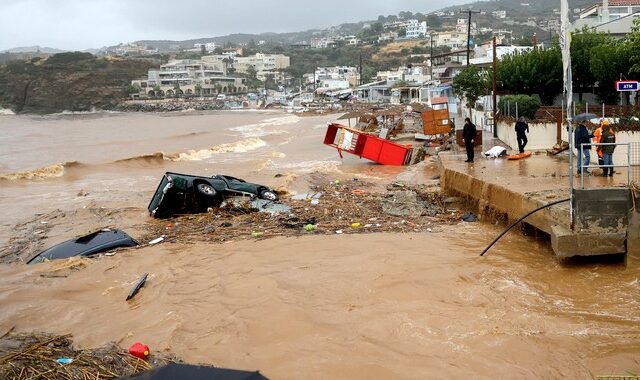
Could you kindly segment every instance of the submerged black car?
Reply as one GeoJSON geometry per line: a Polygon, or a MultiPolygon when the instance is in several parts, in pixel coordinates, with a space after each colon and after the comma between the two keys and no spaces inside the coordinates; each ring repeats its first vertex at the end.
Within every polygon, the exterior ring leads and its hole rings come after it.
{"type": "Polygon", "coordinates": [[[27,264],[39,263],[46,260],[63,259],[78,256],[89,256],[122,247],[132,247],[140,244],[123,231],[116,229],[103,229],[87,235],[63,242],[41,252],[37,255],[29,260],[27,264]]]}
{"type": "Polygon", "coordinates": [[[216,175],[211,177],[197,176],[177,173],[167,172],[163,177],[154,194],[148,206],[149,214],[156,218],[167,218],[177,214],[197,213],[206,211],[210,207],[219,205],[224,198],[232,196],[249,196],[253,198],[259,198],[271,201],[278,201],[278,193],[263,185],[251,183],[234,177],[223,175],[216,175]]]}

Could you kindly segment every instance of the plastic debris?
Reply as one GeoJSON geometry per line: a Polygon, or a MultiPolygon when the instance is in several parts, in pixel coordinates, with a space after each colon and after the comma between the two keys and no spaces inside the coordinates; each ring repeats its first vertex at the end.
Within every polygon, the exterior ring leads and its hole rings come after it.
{"type": "Polygon", "coordinates": [[[253,231],[252,234],[253,237],[262,237],[264,233],[262,232],[257,231],[253,231]]]}
{"type": "Polygon", "coordinates": [[[357,228],[361,227],[361,223],[357,222],[355,222],[351,224],[352,229],[353,228],[357,228]]]}
{"type": "Polygon", "coordinates": [[[477,221],[477,217],[474,213],[470,212],[465,212],[462,217],[462,220],[466,222],[473,222],[477,221]]]}
{"type": "Polygon", "coordinates": [[[312,204],[310,205],[318,205],[320,203],[318,199],[312,199],[310,203],[312,204]]]}
{"type": "Polygon", "coordinates": [[[308,224],[304,226],[305,231],[310,232],[314,231],[316,228],[316,226],[312,224],[308,224]]]}
{"type": "Polygon", "coordinates": [[[150,350],[148,346],[139,342],[135,342],[129,349],[129,352],[131,355],[140,359],[146,360],[150,354],[150,350]]]}
{"type": "Polygon", "coordinates": [[[65,357],[61,357],[56,360],[56,362],[62,365],[70,364],[74,361],[73,360],[72,358],[65,357]]]}
{"type": "Polygon", "coordinates": [[[127,301],[135,297],[135,296],[138,292],[144,285],[148,276],[148,273],[145,273],[134,285],[127,297],[126,300],[127,301]]]}
{"type": "Polygon", "coordinates": [[[343,231],[341,230],[336,230],[336,234],[343,234],[343,231]]]}
{"type": "Polygon", "coordinates": [[[152,245],[162,242],[164,240],[164,236],[160,236],[162,237],[159,237],[150,241],[150,242],[147,244],[152,245]]]}

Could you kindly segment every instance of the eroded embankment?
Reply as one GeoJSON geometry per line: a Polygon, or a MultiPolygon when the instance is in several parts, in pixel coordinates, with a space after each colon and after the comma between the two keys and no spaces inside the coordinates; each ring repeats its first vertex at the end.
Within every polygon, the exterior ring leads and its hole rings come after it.
{"type": "MultiPolygon", "coordinates": [[[[548,203],[562,199],[563,195],[556,191],[541,191],[525,193],[512,190],[507,187],[481,179],[447,166],[446,162],[440,161],[441,183],[443,190],[449,193],[464,197],[470,202],[476,204],[481,217],[498,220],[503,222],[514,221],[531,211],[548,203]]],[[[550,235],[552,226],[562,223],[568,213],[567,205],[560,205],[553,208],[541,211],[527,218],[527,223],[550,235]]]]}

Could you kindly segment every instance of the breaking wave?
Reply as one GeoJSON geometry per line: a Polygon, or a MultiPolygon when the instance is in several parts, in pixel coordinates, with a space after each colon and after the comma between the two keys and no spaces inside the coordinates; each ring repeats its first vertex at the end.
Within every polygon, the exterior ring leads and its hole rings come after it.
{"type": "MultiPolygon", "coordinates": [[[[161,165],[166,161],[200,161],[205,160],[219,154],[228,153],[245,153],[259,149],[268,145],[265,141],[257,138],[252,138],[230,143],[213,146],[207,149],[197,150],[167,154],[160,152],[120,159],[110,163],[96,164],[86,164],[75,161],[55,164],[28,171],[3,174],[0,174],[0,180],[10,181],[23,180],[35,180],[61,177],[65,175],[69,169],[75,169],[89,166],[116,165],[139,166],[144,167],[161,165]]],[[[283,153],[275,153],[273,158],[281,158],[285,156],[283,153]]]]}
{"type": "Polygon", "coordinates": [[[277,129],[271,129],[270,127],[289,125],[297,123],[300,119],[298,116],[292,115],[280,117],[267,119],[260,123],[246,125],[230,128],[230,130],[240,133],[244,138],[261,137],[271,135],[286,134],[286,131],[277,129]]]}
{"type": "Polygon", "coordinates": [[[0,180],[7,180],[11,181],[20,180],[29,180],[62,177],[68,169],[81,167],[81,166],[85,165],[76,161],[69,161],[71,162],[60,163],[28,171],[4,174],[0,174],[0,180]]]}
{"type": "Polygon", "coordinates": [[[189,152],[173,154],[167,158],[173,161],[201,161],[210,158],[215,155],[225,153],[246,153],[267,146],[266,142],[258,138],[250,138],[232,143],[231,143],[214,146],[206,149],[189,151],[189,152]]]}

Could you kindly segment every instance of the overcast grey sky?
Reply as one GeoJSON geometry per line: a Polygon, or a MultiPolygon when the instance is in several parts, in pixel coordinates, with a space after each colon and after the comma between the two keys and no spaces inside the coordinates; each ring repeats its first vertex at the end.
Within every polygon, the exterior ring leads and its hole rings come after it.
{"type": "Polygon", "coordinates": [[[327,27],[343,23],[375,19],[379,15],[397,14],[400,10],[425,13],[448,6],[468,3],[472,0],[250,0],[0,0],[0,51],[15,47],[36,45],[69,50],[81,50],[146,39],[159,39],[180,40],[218,36],[235,33],[288,32],[327,27]]]}

